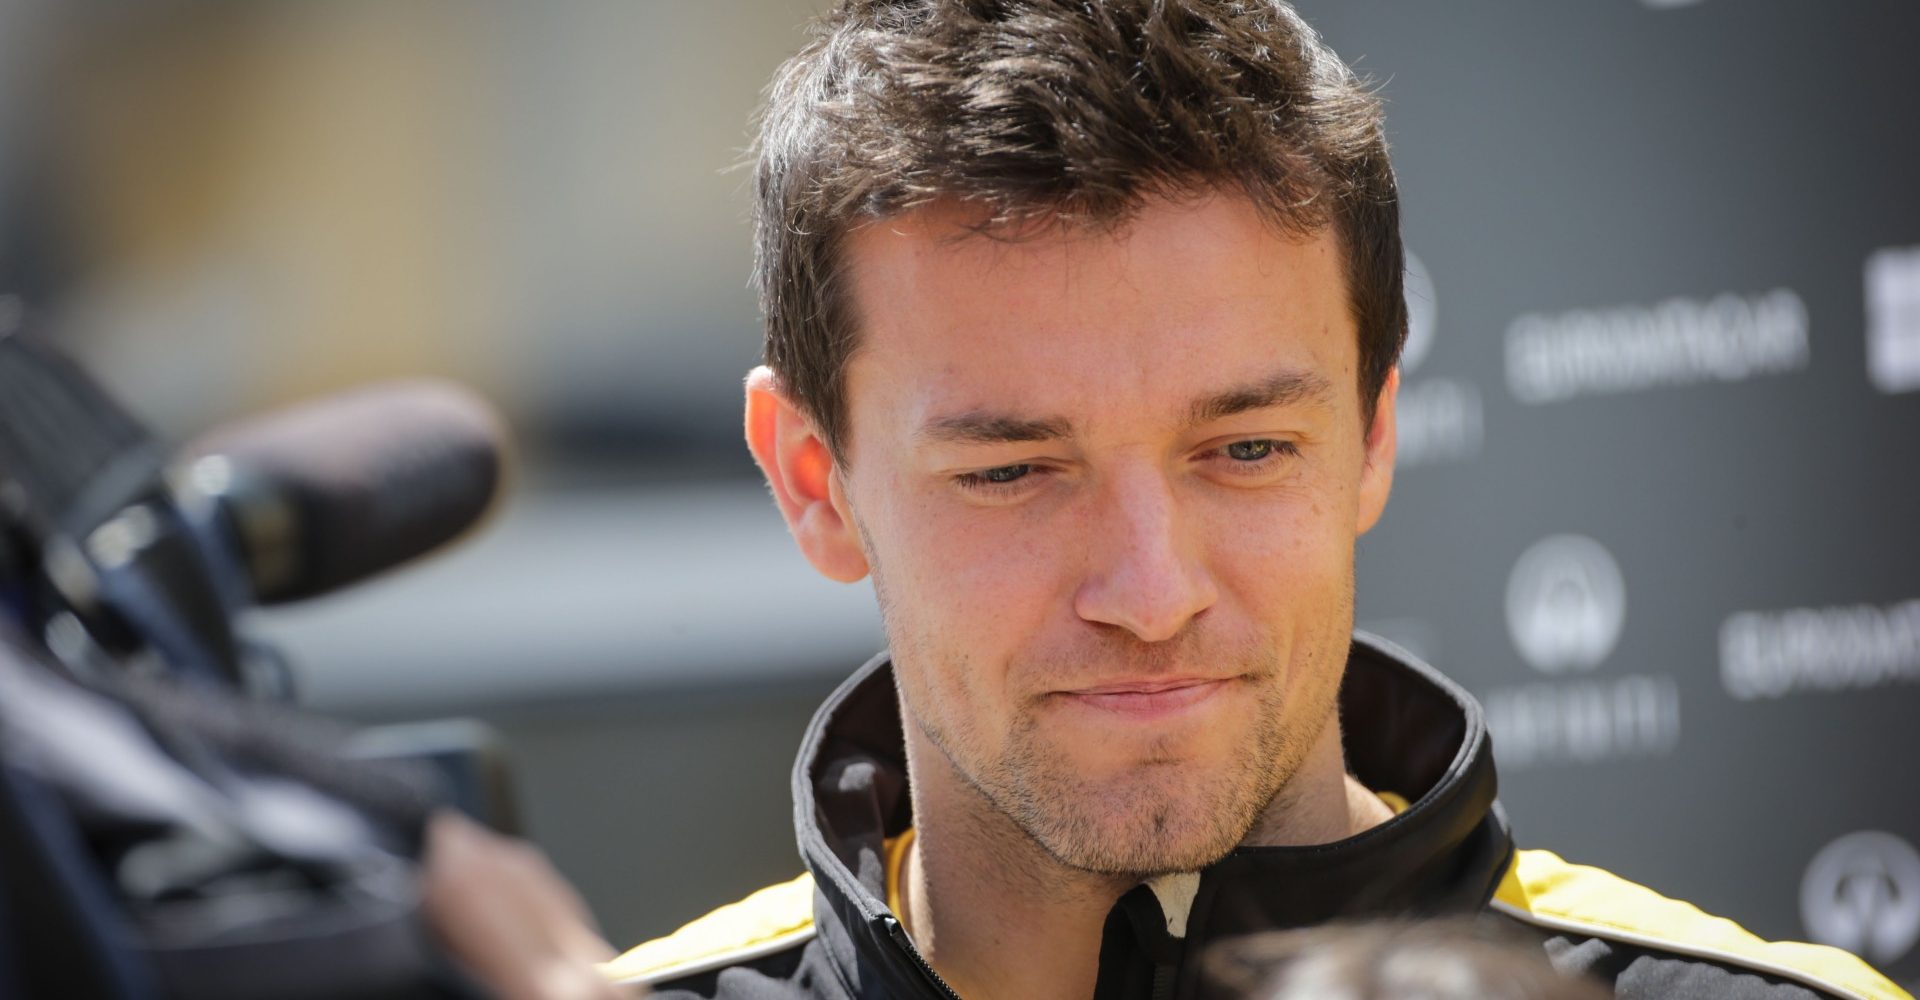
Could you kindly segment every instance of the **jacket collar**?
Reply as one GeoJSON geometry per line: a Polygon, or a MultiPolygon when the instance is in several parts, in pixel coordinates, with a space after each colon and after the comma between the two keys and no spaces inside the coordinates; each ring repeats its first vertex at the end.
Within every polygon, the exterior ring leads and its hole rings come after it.
{"type": "MultiPolygon", "coordinates": [[[[1126,895],[1110,917],[1102,950],[1100,997],[1130,995],[1128,984],[1173,974],[1178,997],[1200,991],[1198,952],[1209,942],[1239,934],[1367,917],[1475,911],[1490,899],[1513,853],[1509,828],[1495,799],[1496,775],[1480,707],[1464,690],[1403,650],[1364,633],[1355,634],[1341,691],[1341,716],[1348,770],[1369,789],[1400,794],[1411,804],[1392,819],[1349,839],[1310,847],[1240,847],[1201,873],[1179,938],[1167,929],[1182,923],[1147,886],[1126,895]]],[[[943,996],[943,989],[886,905],[884,841],[912,825],[903,740],[889,658],[883,653],[860,668],[821,706],[804,738],[792,778],[799,848],[821,891],[815,912],[822,942],[852,996],[943,996]]]]}

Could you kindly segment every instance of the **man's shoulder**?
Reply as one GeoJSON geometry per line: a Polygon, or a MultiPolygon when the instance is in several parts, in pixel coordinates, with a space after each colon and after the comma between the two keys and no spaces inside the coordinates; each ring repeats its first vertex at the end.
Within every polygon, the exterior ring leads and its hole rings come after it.
{"type": "Polygon", "coordinates": [[[1905,1000],[1913,999],[1859,958],[1838,949],[1808,943],[1764,940],[1734,923],[1597,868],[1569,863],[1549,851],[1519,850],[1490,904],[1494,910],[1550,935],[1549,950],[1562,970],[1597,974],[1613,982],[1618,996],[1787,997],[1805,996],[1905,1000]]]}
{"type": "Polygon", "coordinates": [[[600,967],[615,982],[646,984],[656,996],[685,988],[692,995],[751,999],[814,996],[792,981],[800,971],[803,949],[816,937],[813,915],[814,883],[811,875],[806,875],[757,891],[743,900],[721,907],[689,923],[669,935],[641,944],[600,967]]]}

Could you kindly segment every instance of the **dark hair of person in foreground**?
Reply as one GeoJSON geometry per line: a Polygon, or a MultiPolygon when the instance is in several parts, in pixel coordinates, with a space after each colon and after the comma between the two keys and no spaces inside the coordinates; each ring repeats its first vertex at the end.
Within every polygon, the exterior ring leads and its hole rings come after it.
{"type": "Polygon", "coordinates": [[[1559,974],[1535,945],[1480,920],[1454,919],[1334,925],[1255,935],[1224,942],[1209,953],[1206,967],[1219,995],[1251,1000],[1603,1000],[1613,994],[1593,981],[1559,974]]]}

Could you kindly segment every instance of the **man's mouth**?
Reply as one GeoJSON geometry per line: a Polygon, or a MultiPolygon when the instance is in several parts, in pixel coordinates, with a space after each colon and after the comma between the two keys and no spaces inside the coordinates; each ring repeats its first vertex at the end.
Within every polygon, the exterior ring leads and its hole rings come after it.
{"type": "Polygon", "coordinates": [[[1235,678],[1186,677],[1128,680],[1056,692],[1056,697],[1073,706],[1144,720],[1167,718],[1195,708],[1227,689],[1235,678]]]}

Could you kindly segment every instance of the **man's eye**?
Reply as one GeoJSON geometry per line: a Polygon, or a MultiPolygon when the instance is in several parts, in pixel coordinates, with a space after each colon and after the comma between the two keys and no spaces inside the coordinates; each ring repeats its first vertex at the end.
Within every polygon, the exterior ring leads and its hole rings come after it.
{"type": "Polygon", "coordinates": [[[1239,462],[1256,462],[1266,459],[1280,447],[1280,443],[1270,439],[1256,439],[1258,440],[1239,441],[1225,446],[1224,453],[1230,458],[1239,462]]]}
{"type": "Polygon", "coordinates": [[[1288,458],[1299,456],[1299,448],[1294,442],[1276,439],[1252,439],[1233,442],[1210,451],[1216,462],[1222,462],[1221,471],[1237,475],[1263,477],[1280,472],[1288,458]]]}
{"type": "Polygon", "coordinates": [[[980,489],[1009,484],[1026,477],[1034,468],[1029,464],[1017,464],[988,469],[979,472],[962,474],[955,478],[962,486],[974,489],[980,489]]]}

